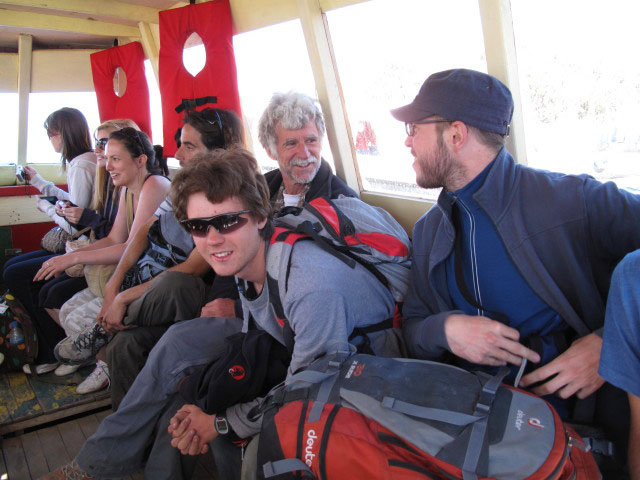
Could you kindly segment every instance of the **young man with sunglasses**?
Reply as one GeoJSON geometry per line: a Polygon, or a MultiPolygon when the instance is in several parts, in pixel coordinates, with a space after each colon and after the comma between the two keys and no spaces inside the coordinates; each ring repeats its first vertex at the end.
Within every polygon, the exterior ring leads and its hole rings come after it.
{"type": "MultiPolygon", "coordinates": [[[[170,202],[165,201],[145,227],[140,229],[127,247],[105,290],[104,302],[95,326],[67,339],[57,347],[56,353],[60,360],[69,364],[69,373],[95,356],[97,351],[108,342],[106,356],[98,375],[93,376],[83,383],[83,393],[88,393],[105,387],[110,382],[112,390],[112,406],[116,408],[144,364],[150,350],[172,323],[198,317],[202,307],[213,297],[230,297],[231,313],[237,293],[232,279],[224,280],[206,278],[211,269],[195,250],[191,239],[175,220],[170,202]]],[[[196,154],[243,143],[243,126],[238,116],[230,111],[207,108],[201,111],[190,111],[186,113],[176,157],[182,165],[187,165],[196,154]]]]}
{"type": "MultiPolygon", "coordinates": [[[[126,476],[141,467],[146,446],[158,419],[155,440],[145,470],[145,478],[179,479],[190,474],[180,466],[180,452],[171,446],[167,430],[169,420],[183,403],[176,392],[182,378],[225,354],[225,337],[248,327],[250,315],[256,325],[284,344],[283,328],[275,316],[266,281],[269,260],[270,206],[268,186],[250,153],[242,150],[230,150],[193,163],[176,175],[172,191],[176,216],[192,235],[198,251],[218,275],[235,275],[243,288],[240,295],[245,316],[244,327],[235,319],[205,317],[173,325],[152,351],[146,364],[116,412],[105,419],[94,436],[87,441],[74,462],[46,478],[92,478],[89,474],[101,478],[126,476]]],[[[289,270],[283,267],[272,273],[284,285],[284,277],[288,275],[288,290],[280,293],[283,308],[296,337],[289,372],[303,368],[316,357],[337,346],[345,347],[352,329],[378,323],[393,315],[395,304],[389,290],[359,263],[353,269],[312,242],[299,242],[293,251],[289,270]]],[[[259,432],[260,422],[246,418],[252,403],[230,407],[215,421],[193,407],[183,408],[173,421],[174,442],[184,453],[200,453],[208,450],[207,444],[217,436],[247,438],[259,432]]],[[[376,352],[398,354],[397,344],[381,342],[383,336],[372,334],[371,345],[376,352]]],[[[238,472],[223,471],[222,478],[234,478],[238,472]]],[[[240,459],[240,449],[236,449],[235,456],[240,459]]]]}
{"type": "MultiPolygon", "coordinates": [[[[433,74],[426,80],[412,103],[392,111],[393,116],[407,125],[406,146],[411,149],[418,186],[425,188],[443,188],[436,205],[420,219],[413,230],[414,256],[410,289],[404,305],[404,335],[412,355],[421,358],[439,358],[449,351],[461,367],[488,369],[493,366],[513,364],[510,382],[516,381],[520,366],[530,365],[519,384],[548,397],[565,418],[571,418],[575,397],[582,399],[598,391],[605,381],[597,375],[606,298],[613,267],[625,254],[640,247],[640,198],[618,189],[614,183],[603,184],[585,175],[566,175],[537,170],[516,163],[504,146],[514,107],[510,90],[495,77],[469,70],[457,69],[433,74]]],[[[609,415],[616,407],[607,408],[609,415]]]]}

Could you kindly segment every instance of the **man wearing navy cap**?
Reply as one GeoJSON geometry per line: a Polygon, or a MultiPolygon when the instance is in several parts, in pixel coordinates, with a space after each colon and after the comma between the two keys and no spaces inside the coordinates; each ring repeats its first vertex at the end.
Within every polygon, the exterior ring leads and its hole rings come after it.
{"type": "Polygon", "coordinates": [[[640,247],[640,198],[620,190],[612,183],[603,184],[586,175],[575,176],[536,170],[516,163],[504,146],[514,109],[510,90],[493,76],[470,70],[456,69],[433,74],[425,81],[413,103],[391,111],[393,116],[406,124],[407,134],[405,145],[411,149],[418,185],[424,188],[444,187],[436,204],[416,224],[413,232],[414,256],[411,287],[404,305],[404,336],[413,357],[438,358],[450,351],[462,367],[512,365],[511,382],[515,380],[523,358],[530,363],[520,384],[542,395],[556,394],[554,403],[566,419],[570,415],[574,402],[561,399],[586,398],[605,383],[597,374],[607,290],[613,268],[625,254],[640,247]]]}

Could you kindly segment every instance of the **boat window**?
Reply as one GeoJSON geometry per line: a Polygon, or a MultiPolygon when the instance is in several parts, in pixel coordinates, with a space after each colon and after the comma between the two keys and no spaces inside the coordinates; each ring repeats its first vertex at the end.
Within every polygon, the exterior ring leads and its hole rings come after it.
{"type": "Polygon", "coordinates": [[[422,0],[374,0],[364,3],[329,11],[327,17],[355,147],[358,165],[365,190],[435,199],[438,190],[424,190],[415,185],[415,174],[412,167],[413,160],[408,148],[403,145],[406,138],[404,125],[391,117],[389,111],[412,101],[426,77],[433,72],[458,67],[487,71],[478,3],[461,0],[442,2],[426,2],[422,0]]]}
{"type": "Polygon", "coordinates": [[[2,155],[0,158],[0,164],[17,163],[18,135],[18,117],[19,111],[18,104],[18,94],[14,92],[0,92],[0,105],[2,105],[3,114],[0,117],[0,143],[3,147],[2,155]]]}
{"type": "MultiPolygon", "coordinates": [[[[163,137],[162,108],[159,88],[150,60],[145,60],[145,75],[149,89],[152,139],[153,143],[157,145],[163,145],[163,137]]],[[[168,160],[168,165],[176,167],[180,165],[177,160],[170,158],[168,160]]]]}
{"type": "Polygon", "coordinates": [[[640,108],[640,64],[629,56],[631,46],[640,43],[640,32],[637,28],[634,4],[625,1],[597,2],[539,0],[535,2],[511,0],[526,137],[527,163],[534,167],[569,173],[588,173],[603,181],[613,180],[620,186],[638,193],[640,189],[640,124],[637,119],[640,108]]]}
{"type": "MultiPolygon", "coordinates": [[[[235,56],[238,74],[238,85],[245,125],[251,134],[247,141],[264,171],[277,168],[277,163],[269,158],[258,140],[258,122],[273,93],[295,91],[317,98],[313,75],[300,22],[298,19],[236,35],[233,38],[235,56]]],[[[322,155],[328,162],[333,163],[330,148],[325,136],[322,155]]]]}
{"type": "Polygon", "coordinates": [[[50,113],[64,107],[72,107],[81,111],[87,120],[91,134],[96,127],[100,124],[96,96],[95,92],[47,92],[45,93],[31,93],[29,97],[28,120],[27,159],[27,163],[60,163],[60,155],[54,151],[48,139],[46,131],[43,126],[44,122],[50,113]]]}

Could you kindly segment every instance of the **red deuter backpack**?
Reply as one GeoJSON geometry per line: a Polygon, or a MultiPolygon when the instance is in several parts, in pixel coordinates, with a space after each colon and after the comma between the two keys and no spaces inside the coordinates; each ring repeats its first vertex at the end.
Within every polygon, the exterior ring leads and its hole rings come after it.
{"type": "Polygon", "coordinates": [[[500,383],[506,371],[493,377],[469,372],[453,366],[422,360],[385,358],[347,352],[329,355],[317,360],[306,370],[287,379],[286,385],[271,392],[257,413],[264,414],[258,450],[258,478],[290,479],[309,478],[326,480],[359,479],[506,479],[572,479],[589,480],[601,478],[593,457],[586,450],[580,437],[563,423],[553,407],[537,396],[500,383]]]}

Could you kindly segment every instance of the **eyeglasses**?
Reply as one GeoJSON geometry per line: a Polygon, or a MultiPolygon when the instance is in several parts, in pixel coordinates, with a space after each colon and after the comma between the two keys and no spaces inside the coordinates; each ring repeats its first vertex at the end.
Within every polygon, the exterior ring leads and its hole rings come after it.
{"type": "Polygon", "coordinates": [[[51,131],[47,131],[48,138],[50,139],[54,137],[59,135],[59,132],[51,131]]]}
{"type": "Polygon", "coordinates": [[[429,119],[413,122],[405,123],[406,134],[410,137],[415,134],[415,126],[419,124],[445,123],[450,123],[450,121],[445,119],[429,119]]]}
{"type": "Polygon", "coordinates": [[[224,235],[236,231],[247,223],[248,219],[244,217],[240,217],[241,214],[249,213],[251,210],[243,210],[245,211],[232,212],[218,215],[206,218],[195,218],[184,220],[180,222],[184,229],[194,237],[203,237],[207,235],[209,227],[213,227],[217,232],[224,235]]]}
{"type": "Polygon", "coordinates": [[[96,149],[101,148],[99,149],[104,150],[109,139],[107,138],[101,138],[95,140],[95,147],[96,149]]]}

